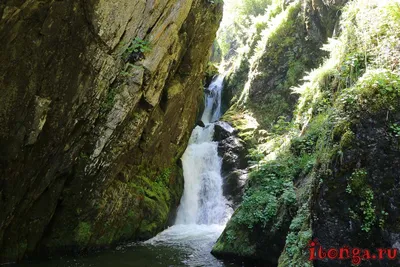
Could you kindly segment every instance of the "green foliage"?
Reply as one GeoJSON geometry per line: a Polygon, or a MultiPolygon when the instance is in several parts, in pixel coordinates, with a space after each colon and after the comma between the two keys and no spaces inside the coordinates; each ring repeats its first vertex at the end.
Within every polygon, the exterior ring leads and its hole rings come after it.
{"type": "Polygon", "coordinates": [[[234,231],[231,229],[229,229],[226,233],[226,237],[228,242],[231,243],[232,243],[236,240],[235,231],[234,231]]]}
{"type": "Polygon", "coordinates": [[[290,121],[288,121],[286,117],[282,116],[279,116],[278,119],[274,125],[273,124],[272,131],[273,133],[279,135],[281,135],[287,132],[291,129],[292,126],[290,121]]]}
{"type": "Polygon", "coordinates": [[[298,82],[300,77],[302,77],[307,69],[304,63],[305,59],[299,60],[300,59],[295,59],[293,54],[292,53],[292,57],[289,58],[289,70],[288,68],[285,84],[286,82],[285,87],[289,88],[292,86],[296,85],[298,82]]]}
{"type": "MultiPolygon", "coordinates": [[[[140,60],[144,58],[144,54],[151,51],[152,49],[150,45],[150,41],[144,40],[138,37],[137,37],[132,40],[129,43],[127,47],[123,52],[122,54],[122,58],[126,61],[136,61],[140,60]]],[[[127,45],[123,43],[124,47],[127,45]]]]}
{"type": "Polygon", "coordinates": [[[349,54],[340,68],[339,75],[337,76],[339,81],[339,90],[353,86],[357,82],[358,78],[362,76],[365,72],[365,70],[369,61],[368,57],[364,53],[354,52],[356,53],[349,54]]]}
{"type": "Polygon", "coordinates": [[[283,192],[281,198],[283,199],[283,203],[287,206],[291,206],[295,204],[296,204],[296,194],[293,182],[285,182],[283,192]]]}
{"type": "Polygon", "coordinates": [[[385,225],[386,219],[389,214],[386,211],[382,210],[380,216],[379,223],[379,227],[383,230],[385,225]]]}
{"type": "Polygon", "coordinates": [[[218,69],[212,62],[208,62],[206,70],[206,73],[207,77],[213,78],[211,77],[213,77],[219,73],[218,70],[218,69]]]}
{"type": "Polygon", "coordinates": [[[397,100],[400,96],[400,76],[396,73],[382,69],[378,69],[376,70],[370,70],[366,72],[364,76],[360,78],[356,85],[350,88],[343,90],[338,99],[340,105],[342,106],[343,110],[349,113],[354,113],[360,110],[367,110],[371,112],[378,112],[383,109],[390,110],[394,110],[397,104],[397,100]]]}
{"type": "Polygon", "coordinates": [[[297,157],[288,152],[285,154],[281,154],[278,159],[264,163],[262,162],[258,164],[258,168],[253,170],[250,174],[250,177],[240,210],[239,208],[233,219],[236,223],[252,228],[256,225],[264,227],[276,218],[278,209],[280,205],[285,205],[287,208],[295,206],[297,202],[296,190],[292,181],[299,176],[304,176],[311,171],[315,163],[313,155],[307,154],[297,157]]]}
{"type": "Polygon", "coordinates": [[[312,238],[312,232],[310,224],[310,211],[306,202],[299,210],[296,215],[293,219],[290,225],[290,231],[286,237],[286,242],[285,249],[279,261],[279,266],[285,266],[294,267],[301,266],[310,267],[312,266],[308,260],[308,251],[307,249],[308,243],[312,238]]]}
{"type": "Polygon", "coordinates": [[[133,39],[129,45],[126,51],[126,53],[130,54],[133,53],[139,53],[139,52],[143,53],[151,51],[150,43],[148,41],[140,39],[140,38],[137,37],[133,39]]]}
{"type": "Polygon", "coordinates": [[[84,152],[81,152],[79,156],[80,158],[81,159],[85,161],[89,160],[90,156],[89,158],[89,155],[84,152]]]}
{"type": "Polygon", "coordinates": [[[235,3],[239,10],[240,14],[244,16],[256,16],[261,14],[264,13],[267,8],[272,4],[272,0],[243,0],[239,1],[238,0],[230,2],[237,2],[235,3]]]}
{"type": "MultiPolygon", "coordinates": [[[[273,228],[281,209],[302,205],[305,197],[301,194],[308,178],[310,184],[322,187],[335,198],[337,193],[343,197],[343,189],[333,177],[340,179],[348,177],[344,197],[349,206],[348,213],[344,214],[361,226],[362,232],[371,232],[375,226],[384,227],[388,213],[377,209],[383,204],[374,194],[374,187],[368,183],[367,165],[354,170],[353,162],[345,162],[359,146],[364,137],[356,131],[360,125],[360,121],[369,116],[387,116],[387,130],[392,136],[400,137],[400,126],[398,122],[389,121],[389,116],[397,112],[400,98],[400,79],[399,70],[400,54],[397,47],[400,42],[400,5],[396,3],[374,1],[353,0],[347,5],[343,13],[340,36],[329,41],[329,45],[324,47],[330,54],[321,67],[306,75],[304,84],[294,90],[301,96],[292,122],[276,119],[285,114],[285,109],[276,103],[284,102],[284,94],[275,99],[274,106],[263,105],[260,109],[258,103],[248,103],[243,107],[251,109],[252,105],[262,111],[260,117],[278,123],[272,127],[276,139],[285,140],[279,147],[266,152],[259,148],[251,150],[251,158],[257,167],[253,168],[248,183],[243,204],[232,217],[232,222],[247,228],[264,227],[269,230],[273,228]],[[277,116],[270,116],[276,110],[277,116]]],[[[296,6],[292,5],[284,14],[280,13],[267,23],[261,22],[256,26],[261,28],[261,37],[251,59],[248,51],[244,53],[247,57],[243,66],[243,72],[249,71],[255,61],[261,71],[255,74],[265,80],[274,69],[282,66],[282,61],[289,67],[284,80],[274,85],[273,89],[281,88],[298,83],[307,61],[294,55],[293,47],[297,45],[297,40],[293,39],[297,28],[296,6]],[[262,65],[262,60],[267,58],[266,64],[262,65]]],[[[310,215],[307,206],[302,206],[292,221],[286,240],[286,247],[278,266],[307,266],[305,248],[311,237],[310,215]]],[[[250,90],[247,83],[237,78],[237,84],[250,90]]],[[[272,102],[268,96],[260,94],[266,103],[272,102]]],[[[230,232],[231,241],[237,243],[234,232],[230,232]]],[[[266,123],[260,123],[262,129],[266,123]]]]}
{"type": "Polygon", "coordinates": [[[390,130],[392,134],[396,137],[400,137],[400,124],[398,123],[392,123],[394,124],[390,125],[390,130]]]}
{"type": "Polygon", "coordinates": [[[363,223],[361,229],[366,232],[370,232],[371,228],[375,223],[376,218],[375,211],[375,207],[373,204],[374,196],[373,191],[369,188],[364,192],[363,196],[363,200],[360,204],[363,215],[363,223]]]}
{"type": "Polygon", "coordinates": [[[366,170],[362,169],[357,169],[359,170],[355,170],[348,180],[348,185],[346,189],[346,193],[347,192],[350,194],[354,193],[355,195],[359,195],[363,193],[363,190],[367,181],[366,180],[367,174],[366,170]]]}
{"type": "Polygon", "coordinates": [[[372,190],[367,183],[367,174],[366,170],[362,169],[356,169],[353,173],[348,180],[348,184],[346,188],[346,192],[353,195],[353,196],[361,198],[360,205],[356,208],[359,210],[360,216],[353,214],[353,218],[358,218],[358,217],[362,218],[362,224],[361,229],[366,232],[369,232],[376,221],[375,207],[373,203],[374,199],[374,194],[372,190]]]}
{"type": "Polygon", "coordinates": [[[245,225],[249,228],[253,228],[255,224],[260,224],[265,228],[266,223],[276,215],[277,209],[277,201],[276,197],[270,194],[266,194],[262,191],[258,191],[250,196],[249,195],[245,196],[242,203],[241,208],[238,212],[235,218],[235,222],[245,225]]]}
{"type": "Polygon", "coordinates": [[[138,66],[137,66],[133,64],[128,62],[125,66],[123,70],[121,70],[120,75],[124,76],[125,77],[131,78],[134,77],[132,73],[131,72],[132,69],[138,69],[142,67],[138,66]]]}
{"type": "Polygon", "coordinates": [[[240,54],[239,48],[242,48],[246,46],[247,42],[251,41],[253,31],[260,27],[260,21],[264,21],[266,17],[270,16],[266,9],[270,8],[273,1],[271,0],[226,0],[224,4],[224,17],[221,23],[217,38],[217,41],[221,49],[223,58],[227,59],[235,54],[240,54]],[[248,28],[252,28],[250,32],[248,28]]]}
{"type": "Polygon", "coordinates": [[[283,11],[278,14],[274,17],[267,20],[266,26],[259,34],[259,40],[255,46],[249,60],[250,68],[249,78],[246,83],[243,90],[238,103],[243,106],[251,110],[261,127],[265,129],[271,129],[276,122],[281,122],[280,116],[290,118],[296,97],[292,95],[290,88],[296,85],[303,75],[308,66],[312,64],[315,59],[301,55],[307,52],[307,44],[304,44],[304,39],[301,34],[303,30],[299,27],[303,24],[303,19],[301,11],[301,1],[294,1],[283,11]]]}
{"type": "Polygon", "coordinates": [[[326,133],[325,129],[327,124],[329,124],[329,118],[327,114],[320,114],[313,118],[313,119],[308,125],[307,130],[303,136],[297,137],[293,137],[291,140],[290,150],[292,154],[296,156],[300,156],[304,158],[305,153],[306,154],[311,156],[312,159],[316,157],[315,153],[317,150],[318,143],[320,143],[319,146],[321,146],[321,142],[323,141],[321,137],[324,137],[326,133]]]}
{"type": "Polygon", "coordinates": [[[257,165],[258,166],[260,161],[265,157],[264,153],[263,153],[256,148],[252,148],[250,149],[249,149],[247,157],[248,159],[249,164],[253,165],[257,165]]]}
{"type": "Polygon", "coordinates": [[[316,143],[318,136],[310,134],[303,137],[296,137],[291,140],[291,146],[290,148],[293,154],[296,155],[307,154],[311,154],[314,152],[316,143]]]}

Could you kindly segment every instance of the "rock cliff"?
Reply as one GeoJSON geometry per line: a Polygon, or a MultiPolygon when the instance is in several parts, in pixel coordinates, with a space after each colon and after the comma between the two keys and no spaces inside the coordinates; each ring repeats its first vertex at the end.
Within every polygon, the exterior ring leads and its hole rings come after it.
{"type": "Polygon", "coordinates": [[[222,4],[204,0],[137,0],[87,0],[57,1],[8,0],[0,2],[0,90],[0,262],[14,261],[28,255],[85,249],[106,246],[125,240],[134,240],[151,237],[164,228],[178,204],[182,192],[183,182],[179,161],[196,120],[202,97],[203,79],[210,51],[222,14],[222,4]]]}
{"type": "Polygon", "coordinates": [[[341,9],[348,0],[329,1],[313,0],[274,1],[260,22],[256,21],[249,31],[254,33],[247,39],[245,52],[239,56],[235,65],[231,70],[226,80],[226,89],[224,93],[224,101],[237,109],[246,106],[246,110],[250,111],[262,128],[269,130],[278,120],[280,116],[290,120],[298,99],[298,95],[292,93],[291,87],[295,86],[305,73],[321,64],[323,56],[326,56],[326,52],[320,49],[324,42],[334,34],[336,24],[340,15],[341,9]]]}
{"type": "MultiPolygon", "coordinates": [[[[256,116],[261,114],[289,116],[293,119],[280,119],[270,125],[261,123],[258,129],[265,132],[254,139],[254,129],[249,138],[261,156],[253,165],[241,204],[232,217],[213,249],[213,253],[219,256],[245,258],[264,266],[351,266],[351,257],[344,260],[330,260],[326,258],[310,261],[309,243],[315,238],[325,248],[339,248],[345,246],[367,249],[376,254],[378,248],[399,248],[399,171],[395,166],[399,165],[400,107],[400,52],[399,43],[400,7],[398,2],[354,0],[342,7],[343,1],[301,1],[304,5],[294,2],[287,8],[288,15],[308,14],[298,11],[311,4],[316,11],[313,16],[306,16],[307,25],[331,27],[325,31],[328,36],[336,31],[336,35],[322,48],[329,53],[320,66],[293,82],[298,85],[290,91],[298,95],[298,100],[288,110],[270,108],[283,102],[278,98],[264,103],[262,97],[275,96],[281,92],[278,85],[253,87],[251,82],[243,86],[251,100],[252,89],[259,89],[257,100],[260,104],[254,105],[254,100],[237,115],[232,108],[225,116],[244,135],[249,120],[244,119],[249,108],[256,116]],[[339,23],[327,19],[334,10],[337,3],[341,9],[339,23]],[[323,5],[332,10],[325,13],[323,5]]],[[[283,77],[283,85],[291,82],[290,75],[284,72],[270,77],[269,73],[279,71],[266,65],[265,69],[259,69],[254,79],[268,83],[269,78],[283,77]]],[[[396,266],[399,262],[387,259],[377,262],[373,257],[363,259],[360,266],[396,266]]],[[[287,43],[290,52],[304,47],[278,39],[268,39],[268,47],[273,49],[287,43]]],[[[277,29],[298,25],[291,20],[283,19],[277,29]]],[[[259,57],[265,62],[264,58],[271,58],[271,51],[259,57]]],[[[277,58],[285,61],[277,66],[287,66],[290,59],[277,58]]],[[[308,34],[324,33],[316,27],[308,34]]],[[[289,35],[289,40],[295,40],[299,31],[293,31],[293,38],[289,35]]],[[[298,55],[310,57],[306,49],[298,55]]],[[[293,63],[302,62],[300,58],[293,63]]]]}

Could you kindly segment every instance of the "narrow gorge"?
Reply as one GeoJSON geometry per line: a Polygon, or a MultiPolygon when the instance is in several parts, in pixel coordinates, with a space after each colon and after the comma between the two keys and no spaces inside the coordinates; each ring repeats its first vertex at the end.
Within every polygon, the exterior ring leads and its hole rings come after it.
{"type": "Polygon", "coordinates": [[[0,266],[80,267],[97,266],[231,266],[253,267],[398,266],[400,262],[400,57],[400,0],[69,0],[3,0],[0,4],[0,266]]]}

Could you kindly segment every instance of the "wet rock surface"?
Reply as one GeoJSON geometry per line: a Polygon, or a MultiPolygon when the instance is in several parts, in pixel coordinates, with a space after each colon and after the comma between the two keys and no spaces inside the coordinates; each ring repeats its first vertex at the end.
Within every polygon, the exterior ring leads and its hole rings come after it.
{"type": "Polygon", "coordinates": [[[247,179],[247,170],[248,164],[246,156],[247,152],[244,142],[237,136],[238,131],[232,127],[228,122],[220,121],[215,124],[214,141],[218,141],[218,151],[219,155],[222,159],[222,175],[224,182],[223,187],[224,195],[233,205],[235,207],[240,203],[243,193],[244,186],[247,179]]]}

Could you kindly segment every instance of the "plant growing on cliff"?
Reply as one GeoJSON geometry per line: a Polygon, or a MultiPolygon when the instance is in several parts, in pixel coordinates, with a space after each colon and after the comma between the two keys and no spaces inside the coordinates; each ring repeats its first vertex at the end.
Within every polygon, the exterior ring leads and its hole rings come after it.
{"type": "Polygon", "coordinates": [[[278,119],[274,125],[273,124],[272,130],[274,134],[276,134],[281,135],[290,130],[292,126],[290,122],[289,122],[285,116],[279,116],[278,119]]]}
{"type": "Polygon", "coordinates": [[[390,128],[391,131],[394,136],[399,137],[400,137],[400,124],[396,123],[395,123],[391,125],[390,128]]]}
{"type": "Polygon", "coordinates": [[[308,254],[307,247],[309,243],[312,238],[312,232],[310,224],[310,211],[306,203],[301,207],[292,221],[289,228],[290,231],[286,237],[285,249],[284,252],[279,260],[279,266],[299,266],[310,267],[312,266],[308,260],[309,255],[308,254]]]}
{"type": "Polygon", "coordinates": [[[363,195],[363,201],[360,203],[363,215],[363,223],[361,229],[366,232],[370,232],[371,228],[375,223],[376,218],[375,211],[375,207],[373,204],[374,196],[373,191],[369,188],[368,188],[363,195]]]}
{"type": "Polygon", "coordinates": [[[356,169],[353,173],[348,180],[348,185],[346,189],[347,193],[352,195],[355,197],[360,197],[361,199],[358,209],[361,214],[360,218],[362,218],[362,225],[361,227],[362,231],[369,232],[376,221],[375,207],[373,203],[374,199],[374,194],[371,188],[370,189],[366,183],[367,181],[367,171],[364,169],[356,169]]]}
{"type": "Polygon", "coordinates": [[[123,77],[131,78],[135,77],[135,74],[132,73],[132,71],[140,69],[144,67],[138,66],[128,62],[125,66],[123,70],[121,70],[120,75],[125,76],[123,77]]]}
{"type": "Polygon", "coordinates": [[[133,39],[130,45],[127,50],[127,52],[131,53],[133,52],[137,53],[140,52],[144,53],[150,51],[151,51],[150,44],[148,41],[140,39],[141,38],[135,37],[137,38],[133,39]]]}
{"type": "Polygon", "coordinates": [[[275,196],[261,191],[259,191],[249,196],[245,196],[240,210],[237,212],[236,221],[240,224],[245,225],[249,228],[253,228],[256,224],[260,224],[265,228],[266,223],[276,216],[278,205],[277,200],[275,196]]]}
{"type": "Polygon", "coordinates": [[[129,62],[133,63],[140,60],[144,59],[144,54],[147,52],[151,51],[150,42],[146,40],[136,37],[130,43],[128,47],[124,52],[122,56],[125,60],[125,62],[129,62]]]}

